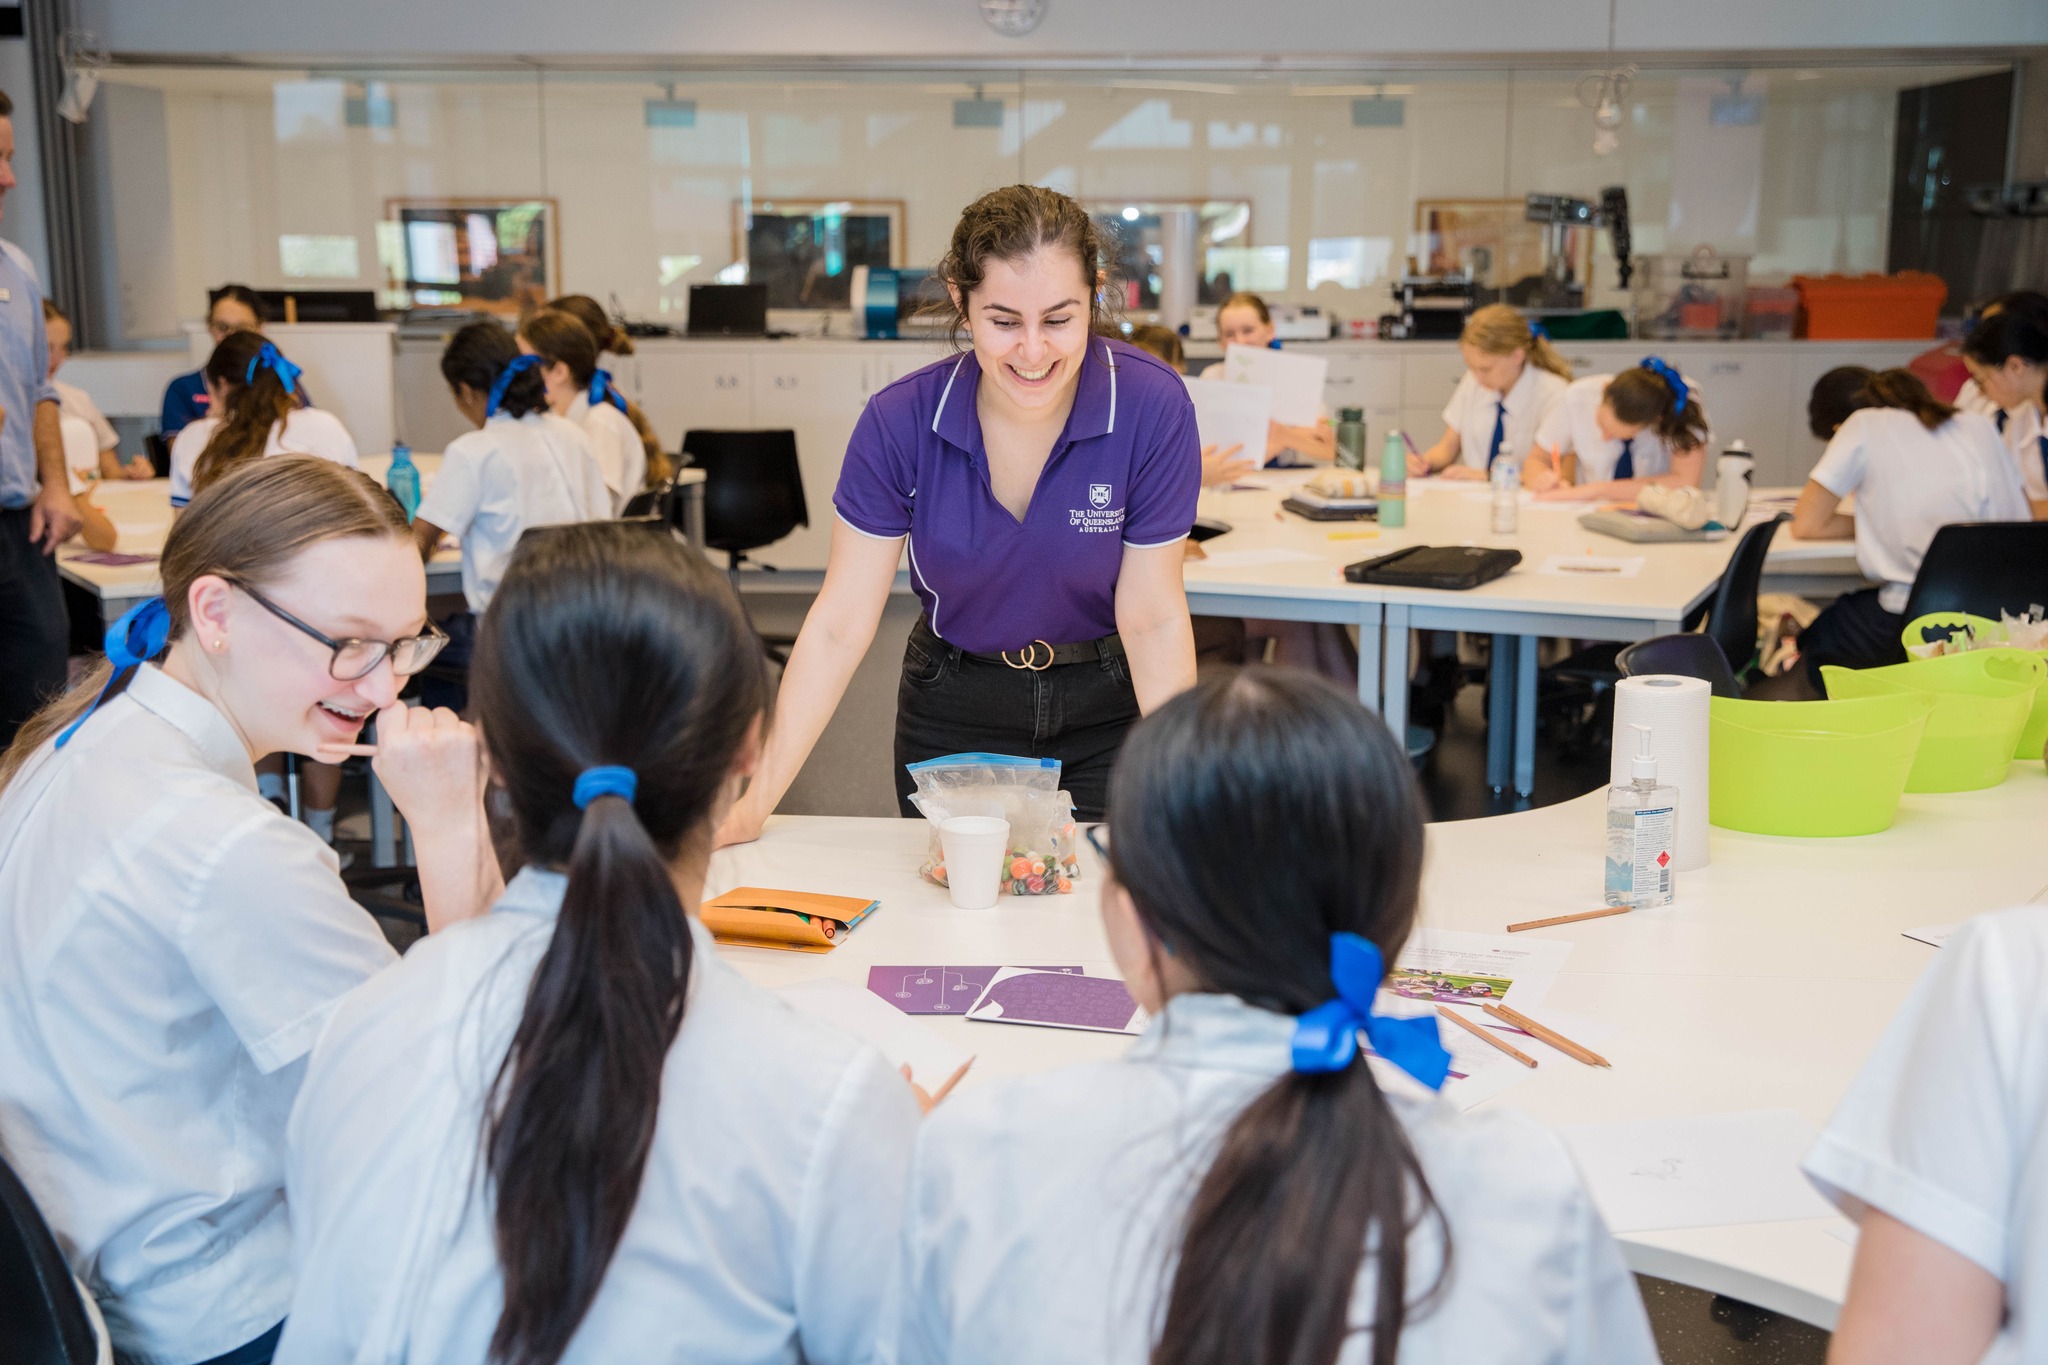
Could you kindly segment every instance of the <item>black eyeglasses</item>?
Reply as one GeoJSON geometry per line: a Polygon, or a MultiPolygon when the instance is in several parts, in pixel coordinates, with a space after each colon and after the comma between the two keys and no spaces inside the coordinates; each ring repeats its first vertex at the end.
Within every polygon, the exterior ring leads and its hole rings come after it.
{"type": "Polygon", "coordinates": [[[448,642],[448,636],[431,625],[421,634],[387,642],[353,638],[336,640],[294,616],[243,583],[229,581],[272,614],[331,649],[330,676],[339,681],[355,681],[369,674],[388,657],[394,673],[401,677],[413,675],[424,669],[448,642]]]}

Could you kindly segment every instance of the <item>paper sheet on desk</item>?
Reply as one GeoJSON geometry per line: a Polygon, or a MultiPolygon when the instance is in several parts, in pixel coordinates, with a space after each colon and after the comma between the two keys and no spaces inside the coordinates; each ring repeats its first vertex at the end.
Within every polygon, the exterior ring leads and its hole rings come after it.
{"type": "Polygon", "coordinates": [[[1209,377],[1230,383],[1263,386],[1271,393],[1271,420],[1298,427],[1320,421],[1328,364],[1325,358],[1237,345],[1227,347],[1222,365],[1208,372],[1209,377]]]}
{"type": "Polygon", "coordinates": [[[820,978],[784,986],[775,992],[798,1011],[823,1020],[874,1045],[893,1066],[910,1065],[914,1081],[929,1092],[945,1082],[971,1054],[943,1036],[896,1009],[859,985],[837,978],[820,978]]]}
{"type": "Polygon", "coordinates": [[[1470,1007],[1476,1011],[1483,1002],[1507,1000],[1519,1009],[1540,1006],[1574,946],[1568,942],[1423,927],[1416,930],[1395,961],[1386,981],[1389,989],[1409,998],[1470,1007]]]}
{"type": "Polygon", "coordinates": [[[1540,575],[1566,577],[1584,577],[1608,579],[1633,579],[1639,576],[1645,562],[1645,557],[1617,557],[1586,554],[1572,555],[1554,554],[1545,557],[1536,571],[1540,575]]]}
{"type": "Polygon", "coordinates": [[[1226,449],[1233,445],[1241,447],[1237,458],[1251,460],[1255,465],[1264,464],[1269,434],[1268,428],[1273,399],[1271,389],[1259,384],[1225,382],[1217,379],[1186,378],[1184,382],[1194,403],[1200,445],[1226,449]]]}
{"type": "Polygon", "coordinates": [[[1199,562],[1212,567],[1243,568],[1295,563],[1324,563],[1321,557],[1302,551],[1283,548],[1208,551],[1205,558],[1199,562]]]}
{"type": "Polygon", "coordinates": [[[1605,1124],[1563,1126],[1559,1130],[1610,1229],[1616,1233],[1826,1218],[1836,1212],[1808,1183],[1799,1167],[1817,1132],[1793,1110],[1763,1110],[1605,1124]]]}
{"type": "Polygon", "coordinates": [[[1943,947],[1959,926],[1955,924],[1939,924],[1919,927],[1902,931],[1904,937],[1939,948],[1943,947]]]}

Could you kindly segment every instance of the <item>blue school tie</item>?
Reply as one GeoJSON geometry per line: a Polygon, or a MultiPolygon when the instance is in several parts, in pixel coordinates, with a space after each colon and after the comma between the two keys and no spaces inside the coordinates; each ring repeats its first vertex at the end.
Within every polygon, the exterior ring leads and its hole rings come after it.
{"type": "Polygon", "coordinates": [[[2001,435],[2005,432],[2009,418],[2009,413],[2002,408],[1996,411],[1994,419],[1997,428],[2001,435]]]}
{"type": "Polygon", "coordinates": [[[1497,414],[1488,454],[1486,467],[1490,472],[1500,454],[1504,442],[1505,426],[1505,395],[1497,402],[1497,414]]]}
{"type": "Polygon", "coordinates": [[[1616,480],[1630,479],[1635,476],[1632,451],[1633,438],[1624,438],[1621,443],[1622,448],[1612,476],[1616,480]]]}
{"type": "Polygon", "coordinates": [[[1373,1012],[1375,993],[1385,972],[1380,948],[1358,934],[1343,932],[1330,937],[1331,974],[1338,996],[1298,1017],[1291,1041],[1291,1066],[1296,1073],[1325,1074],[1347,1070],[1358,1054],[1358,1034],[1362,1031],[1375,1052],[1430,1089],[1440,1089],[1449,1075],[1450,1055],[1442,1046],[1435,1016],[1393,1017],[1373,1012]]]}

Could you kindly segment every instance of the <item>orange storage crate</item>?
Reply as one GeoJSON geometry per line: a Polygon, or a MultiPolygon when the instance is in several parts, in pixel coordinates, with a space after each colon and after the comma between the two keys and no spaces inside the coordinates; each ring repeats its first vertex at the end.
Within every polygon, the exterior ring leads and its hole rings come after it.
{"type": "Polygon", "coordinates": [[[1793,283],[1801,297],[1802,335],[1811,339],[1930,339],[1935,337],[1940,310],[1946,296],[1946,284],[1939,276],[1914,270],[1888,275],[1794,277],[1793,283]]]}

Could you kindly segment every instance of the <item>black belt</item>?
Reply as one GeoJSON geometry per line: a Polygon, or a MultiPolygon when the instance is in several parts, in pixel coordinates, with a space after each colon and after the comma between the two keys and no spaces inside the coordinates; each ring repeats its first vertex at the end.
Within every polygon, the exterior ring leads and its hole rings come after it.
{"type": "Polygon", "coordinates": [[[999,663],[1016,670],[1043,671],[1051,667],[1093,662],[1125,656],[1125,650],[1119,635],[1115,633],[1090,641],[1054,645],[1043,640],[1035,640],[1017,649],[988,654],[966,651],[945,641],[931,630],[928,618],[920,618],[912,635],[921,642],[933,644],[955,656],[988,663],[999,663]]]}

